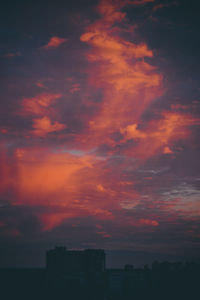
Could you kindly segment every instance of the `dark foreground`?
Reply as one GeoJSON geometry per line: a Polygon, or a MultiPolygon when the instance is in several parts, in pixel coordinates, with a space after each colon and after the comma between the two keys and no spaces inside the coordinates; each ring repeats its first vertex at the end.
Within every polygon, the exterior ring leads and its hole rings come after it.
{"type": "Polygon", "coordinates": [[[33,300],[47,299],[86,300],[122,300],[131,299],[135,300],[152,299],[158,300],[185,299],[200,299],[200,265],[193,263],[182,264],[180,263],[153,263],[152,268],[136,269],[127,267],[123,270],[117,269],[110,269],[100,274],[65,274],[65,276],[58,274],[50,274],[44,269],[0,269],[0,299],[33,300]]]}

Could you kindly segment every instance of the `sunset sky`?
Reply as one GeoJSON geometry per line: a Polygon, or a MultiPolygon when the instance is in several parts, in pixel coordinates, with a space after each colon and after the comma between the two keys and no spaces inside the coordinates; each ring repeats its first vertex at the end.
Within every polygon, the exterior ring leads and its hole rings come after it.
{"type": "Polygon", "coordinates": [[[200,24],[198,3],[194,0],[78,0],[74,1],[6,1],[0,13],[0,38],[1,42],[0,59],[0,86],[1,90],[0,113],[0,266],[37,264],[34,253],[59,245],[64,245],[69,248],[102,248],[107,250],[136,251],[198,258],[200,249],[200,163],[199,156],[200,96],[199,57],[200,49],[199,30],[200,24]]]}

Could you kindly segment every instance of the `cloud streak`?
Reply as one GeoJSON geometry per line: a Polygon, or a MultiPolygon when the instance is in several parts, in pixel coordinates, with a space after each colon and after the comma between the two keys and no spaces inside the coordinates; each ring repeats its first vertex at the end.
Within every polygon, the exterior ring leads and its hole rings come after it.
{"type": "Polygon", "coordinates": [[[64,43],[68,41],[68,39],[64,38],[56,37],[58,36],[54,36],[52,37],[51,37],[48,43],[42,47],[43,49],[48,50],[57,48],[64,43]]]}

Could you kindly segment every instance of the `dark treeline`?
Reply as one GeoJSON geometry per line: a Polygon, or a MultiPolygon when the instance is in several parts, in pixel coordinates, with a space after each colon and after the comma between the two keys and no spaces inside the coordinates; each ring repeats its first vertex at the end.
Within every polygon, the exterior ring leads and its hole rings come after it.
{"type": "MultiPolygon", "coordinates": [[[[186,263],[176,262],[154,262],[150,268],[147,264],[142,268],[135,269],[132,265],[127,265],[122,269],[106,269],[103,265],[101,270],[97,268],[95,253],[91,253],[83,260],[87,268],[80,271],[77,267],[81,264],[80,253],[76,253],[76,260],[78,263],[73,269],[73,263],[70,270],[62,267],[67,263],[63,259],[59,261],[57,257],[51,257],[50,261],[45,269],[0,269],[0,299],[36,299],[42,299],[91,300],[119,300],[164,299],[168,300],[173,299],[200,299],[200,264],[190,262],[186,263]]],[[[71,252],[71,263],[75,254],[71,252]]]]}

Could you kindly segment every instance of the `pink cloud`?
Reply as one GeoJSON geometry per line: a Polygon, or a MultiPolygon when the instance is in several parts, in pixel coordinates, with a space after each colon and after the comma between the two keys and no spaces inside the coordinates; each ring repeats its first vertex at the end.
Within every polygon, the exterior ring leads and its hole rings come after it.
{"type": "Polygon", "coordinates": [[[56,121],[55,122],[51,122],[51,121],[47,116],[43,116],[45,117],[34,119],[33,120],[33,128],[34,130],[32,131],[34,135],[40,136],[44,136],[49,133],[52,132],[60,131],[66,128],[66,125],[60,123],[56,121]]]}
{"type": "Polygon", "coordinates": [[[23,99],[22,104],[22,109],[24,114],[41,115],[47,114],[51,105],[55,102],[55,100],[60,98],[63,95],[59,94],[43,93],[40,94],[32,98],[27,98],[23,99]]]}
{"type": "Polygon", "coordinates": [[[58,48],[59,46],[68,41],[68,39],[64,38],[56,37],[58,36],[53,36],[46,45],[41,48],[43,48],[47,50],[50,49],[58,48]]]}
{"type": "Polygon", "coordinates": [[[61,94],[42,93],[32,98],[27,98],[23,99],[22,104],[22,114],[26,116],[26,115],[30,115],[34,116],[32,120],[33,124],[32,126],[33,130],[30,132],[33,134],[41,137],[51,132],[61,131],[67,127],[66,125],[61,123],[56,120],[55,119],[56,115],[58,114],[52,104],[54,104],[56,100],[62,96],[61,94]]]}
{"type": "Polygon", "coordinates": [[[87,54],[88,61],[91,62],[91,68],[89,72],[89,82],[93,87],[102,89],[103,98],[98,110],[97,114],[92,117],[89,121],[89,132],[86,133],[86,139],[88,144],[92,143],[97,145],[102,142],[114,146],[115,142],[111,137],[114,132],[120,132],[121,128],[130,124],[133,120],[138,121],[143,113],[149,106],[156,99],[163,93],[162,84],[162,75],[158,73],[155,67],[145,60],[146,57],[150,58],[153,57],[153,53],[144,42],[139,44],[125,40],[122,35],[119,35],[120,31],[120,27],[116,22],[120,23],[126,18],[126,14],[120,12],[120,8],[129,3],[129,1],[120,1],[116,2],[110,1],[101,1],[98,8],[101,18],[93,24],[87,28],[85,33],[80,37],[81,41],[90,45],[91,47],[87,54]]]}

